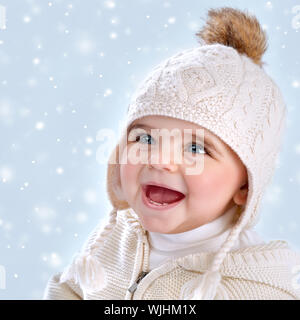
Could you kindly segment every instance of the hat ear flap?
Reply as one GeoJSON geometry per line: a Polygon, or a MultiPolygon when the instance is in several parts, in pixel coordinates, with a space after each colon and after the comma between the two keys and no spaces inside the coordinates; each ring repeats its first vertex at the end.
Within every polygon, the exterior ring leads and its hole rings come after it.
{"type": "Polygon", "coordinates": [[[114,208],[121,210],[127,209],[130,207],[125,198],[122,190],[120,178],[120,174],[119,153],[119,145],[118,143],[112,152],[109,158],[107,170],[107,175],[106,179],[107,183],[107,190],[108,196],[114,208]]]}

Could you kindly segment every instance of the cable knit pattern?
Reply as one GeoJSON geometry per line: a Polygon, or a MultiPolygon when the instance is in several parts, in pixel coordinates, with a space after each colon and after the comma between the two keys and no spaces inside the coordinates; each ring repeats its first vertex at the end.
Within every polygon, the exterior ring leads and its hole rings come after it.
{"type": "MultiPolygon", "coordinates": [[[[104,245],[98,249],[96,256],[102,263],[108,275],[108,282],[105,288],[94,292],[88,292],[70,280],[63,283],[59,283],[60,273],[56,274],[49,280],[43,299],[101,299],[105,300],[128,299],[160,299],[164,300],[183,299],[182,292],[189,282],[194,280],[199,274],[203,274],[210,267],[214,253],[201,252],[173,259],[150,271],[139,283],[135,292],[131,293],[127,290],[136,279],[142,270],[149,272],[149,244],[145,235],[145,231],[130,209],[118,212],[117,224],[108,236],[104,245]]],[[[293,279],[298,275],[293,272],[293,267],[300,264],[300,254],[291,250],[286,241],[278,240],[265,244],[252,246],[231,251],[226,256],[220,267],[220,272],[222,279],[215,298],[217,300],[226,298],[232,300],[257,299],[300,299],[300,290],[293,287],[293,279]]],[[[93,243],[94,238],[99,231],[99,226],[91,234],[87,243],[93,243]]]]}

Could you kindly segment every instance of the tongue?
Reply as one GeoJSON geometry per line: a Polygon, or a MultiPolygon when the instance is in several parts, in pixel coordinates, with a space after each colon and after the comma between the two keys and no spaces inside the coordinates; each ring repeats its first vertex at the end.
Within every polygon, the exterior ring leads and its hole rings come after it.
{"type": "Polygon", "coordinates": [[[149,198],[153,201],[160,203],[172,203],[180,200],[185,196],[181,193],[176,191],[161,187],[157,186],[148,185],[147,188],[146,194],[148,198],[149,198]]]}

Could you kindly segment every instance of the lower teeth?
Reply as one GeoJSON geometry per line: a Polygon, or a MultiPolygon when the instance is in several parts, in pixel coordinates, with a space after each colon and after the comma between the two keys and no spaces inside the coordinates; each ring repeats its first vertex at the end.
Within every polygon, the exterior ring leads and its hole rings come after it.
{"type": "Polygon", "coordinates": [[[150,199],[149,198],[149,202],[154,204],[157,205],[165,206],[169,204],[167,203],[158,203],[150,199]]]}

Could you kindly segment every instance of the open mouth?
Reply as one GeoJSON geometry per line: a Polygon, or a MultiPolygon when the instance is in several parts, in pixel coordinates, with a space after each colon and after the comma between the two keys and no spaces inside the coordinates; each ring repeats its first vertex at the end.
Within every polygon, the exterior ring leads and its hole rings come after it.
{"type": "Polygon", "coordinates": [[[142,196],[144,204],[148,207],[153,209],[162,210],[169,209],[174,207],[178,205],[185,197],[185,195],[177,191],[166,188],[160,186],[152,185],[143,185],[142,188],[142,196]]]}

